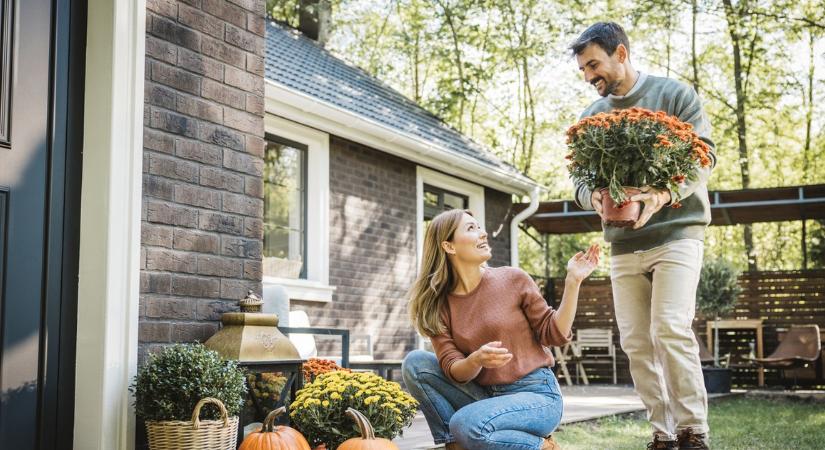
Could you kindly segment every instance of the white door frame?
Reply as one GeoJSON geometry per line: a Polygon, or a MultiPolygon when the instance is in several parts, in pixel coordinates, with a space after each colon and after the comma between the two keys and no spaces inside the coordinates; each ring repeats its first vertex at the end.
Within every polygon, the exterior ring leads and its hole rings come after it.
{"type": "Polygon", "coordinates": [[[88,0],[82,192],[81,198],[74,434],[74,448],[88,450],[127,450],[134,447],[135,420],[128,388],[137,366],[141,198],[142,176],[143,90],[145,46],[145,0],[88,0]]]}

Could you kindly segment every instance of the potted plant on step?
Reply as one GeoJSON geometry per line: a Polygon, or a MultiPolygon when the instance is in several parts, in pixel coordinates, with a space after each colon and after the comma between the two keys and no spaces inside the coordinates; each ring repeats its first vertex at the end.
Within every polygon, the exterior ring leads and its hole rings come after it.
{"type": "Polygon", "coordinates": [[[661,189],[669,189],[673,195],[671,207],[676,208],[680,207],[679,186],[687,180],[696,180],[696,167],[706,167],[711,164],[708,145],[693,132],[692,126],[662,112],[653,112],[639,107],[588,116],[567,130],[567,143],[570,153],[565,157],[570,161],[568,169],[572,177],[586,185],[592,191],[599,188],[602,192],[603,219],[606,225],[624,227],[633,225],[639,217],[640,204],[629,200],[641,187],[648,186],[661,189]]]}
{"type": "MultiPolygon", "coordinates": [[[[733,310],[741,289],[738,283],[739,271],[727,260],[720,258],[714,258],[704,262],[697,288],[697,309],[707,317],[712,317],[718,322],[721,316],[733,310]]],[[[713,351],[714,367],[703,367],[703,372],[707,393],[725,393],[730,392],[731,384],[731,369],[719,366],[719,334],[718,327],[714,327],[713,351]]]]}
{"type": "Polygon", "coordinates": [[[290,418],[295,427],[307,438],[311,445],[318,446],[324,445],[327,450],[337,449],[340,445],[349,439],[363,436],[358,422],[347,417],[347,409],[352,408],[360,411],[371,425],[374,436],[391,440],[401,433],[403,429],[411,424],[418,406],[417,400],[401,389],[398,383],[388,381],[378,375],[363,372],[355,373],[340,371],[334,371],[321,374],[297,393],[295,401],[290,405],[290,418]]]}
{"type": "Polygon", "coordinates": [[[237,442],[238,416],[246,389],[244,375],[234,361],[224,360],[217,352],[208,349],[201,344],[177,344],[168,347],[158,354],[150,356],[148,361],[140,368],[130,389],[134,393],[136,415],[146,421],[149,449],[154,450],[189,450],[209,448],[216,450],[234,450],[237,442]]]}

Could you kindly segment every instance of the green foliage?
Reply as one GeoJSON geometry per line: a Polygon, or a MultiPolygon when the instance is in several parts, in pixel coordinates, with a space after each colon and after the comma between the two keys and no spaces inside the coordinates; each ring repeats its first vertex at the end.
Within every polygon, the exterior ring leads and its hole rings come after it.
{"type": "Polygon", "coordinates": [[[410,425],[419,404],[411,395],[401,389],[398,383],[388,381],[377,375],[369,373],[354,373],[343,371],[334,371],[319,374],[314,381],[298,391],[296,399],[290,406],[290,418],[298,430],[302,432],[313,445],[325,443],[328,449],[336,448],[347,439],[360,436],[358,427],[344,412],[350,407],[359,411],[369,420],[374,429],[376,437],[392,439],[399,435],[403,429],[410,425]]]}
{"type": "Polygon", "coordinates": [[[638,108],[602,113],[582,119],[568,130],[568,146],[571,152],[566,158],[572,160],[568,168],[572,177],[583,182],[591,190],[607,187],[614,202],[621,204],[628,200],[624,191],[625,186],[641,187],[648,186],[670,190],[675,195],[674,204],[680,201],[678,194],[679,184],[687,180],[696,180],[696,165],[708,166],[711,162],[706,155],[707,147],[691,130],[691,126],[680,121],[674,117],[638,108]]]}
{"type": "Polygon", "coordinates": [[[825,268],[825,221],[817,221],[815,226],[810,234],[808,247],[809,249],[809,262],[808,266],[811,268],[825,268]]]}
{"type": "MultiPolygon", "coordinates": [[[[648,1],[610,0],[597,2],[517,0],[339,0],[333,3],[333,31],[327,47],[348,62],[358,65],[440,117],[550,189],[553,194],[544,200],[570,199],[573,189],[564,166],[564,131],[598,95],[584,82],[566,47],[588,26],[599,19],[619,21],[629,34],[633,66],[647,73],[675,78],[694,86],[702,99],[709,120],[718,163],[709,181],[709,189],[738,189],[743,187],[743,166],[747,163],[749,188],[825,183],[825,26],[825,11],[820,0],[765,0],[733,1],[728,15],[723,0],[652,0],[648,1]],[[740,42],[738,56],[734,52],[731,29],[740,42]],[[737,109],[737,78],[743,108],[737,109]],[[740,60],[738,76],[734,74],[736,57],[740,60]],[[740,133],[743,138],[745,152],[740,153],[740,133]]],[[[707,252],[724,255],[743,268],[747,267],[746,250],[758,255],[760,269],[801,268],[801,228],[797,223],[753,224],[753,250],[744,246],[742,226],[710,228],[707,252]],[[781,238],[783,250],[776,249],[777,237],[781,238]]],[[[522,263],[543,269],[543,252],[526,250],[522,263]]],[[[271,0],[267,3],[290,12],[298,0],[271,0]]],[[[567,258],[551,256],[553,267],[561,267],[567,258]]]]}
{"type": "MultiPolygon", "coordinates": [[[[150,356],[148,362],[140,368],[130,389],[134,393],[136,414],[147,421],[190,420],[196,403],[205,397],[215,397],[223,402],[230,416],[237,415],[242,405],[246,387],[243,371],[237,367],[236,361],[223,360],[218,353],[198,344],[175,344],[164,349],[161,353],[150,356]]],[[[205,406],[200,414],[203,419],[217,419],[221,416],[214,406],[205,406]]]]}
{"type": "Polygon", "coordinates": [[[718,317],[733,310],[741,289],[738,283],[739,273],[731,263],[724,259],[716,258],[704,261],[697,289],[697,309],[710,317],[718,317]]]}

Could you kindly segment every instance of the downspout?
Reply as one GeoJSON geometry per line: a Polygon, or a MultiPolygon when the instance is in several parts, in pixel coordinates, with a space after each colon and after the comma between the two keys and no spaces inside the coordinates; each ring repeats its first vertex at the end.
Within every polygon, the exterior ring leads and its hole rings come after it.
{"type": "Polygon", "coordinates": [[[536,211],[539,205],[539,197],[540,187],[536,186],[530,194],[530,203],[527,208],[515,216],[512,220],[510,226],[511,261],[511,267],[519,267],[518,235],[519,231],[519,225],[536,211]]]}

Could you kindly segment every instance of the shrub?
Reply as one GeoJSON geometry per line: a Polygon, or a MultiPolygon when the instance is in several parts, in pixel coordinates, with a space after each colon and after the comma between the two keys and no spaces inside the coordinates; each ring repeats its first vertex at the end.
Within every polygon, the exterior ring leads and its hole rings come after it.
{"type": "Polygon", "coordinates": [[[738,283],[739,271],[728,261],[721,258],[714,258],[704,262],[697,288],[697,309],[707,316],[716,318],[733,310],[741,289],[738,283]]]}
{"type": "MultiPolygon", "coordinates": [[[[223,360],[217,352],[208,349],[201,344],[176,344],[166,348],[159,354],[151,355],[148,361],[138,372],[130,389],[135,395],[135,409],[137,415],[148,421],[190,420],[195,404],[204,397],[215,397],[223,402],[230,416],[237,415],[242,405],[246,389],[243,371],[238,368],[236,362],[223,360]]],[[[202,419],[219,419],[217,408],[203,408],[202,419]]]]}

